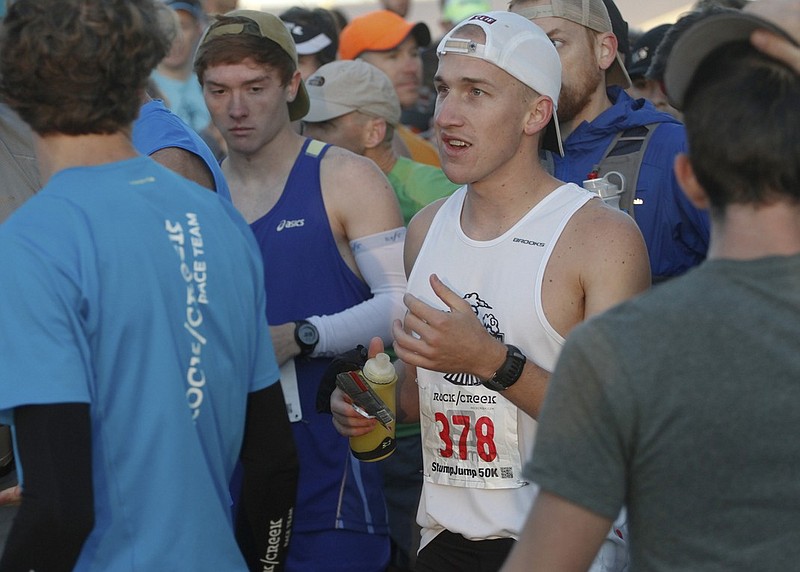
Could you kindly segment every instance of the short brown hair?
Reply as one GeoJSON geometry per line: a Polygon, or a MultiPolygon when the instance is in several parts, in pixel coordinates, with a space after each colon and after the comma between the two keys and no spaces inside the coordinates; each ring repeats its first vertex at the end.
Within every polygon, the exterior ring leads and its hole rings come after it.
{"type": "Polygon", "coordinates": [[[167,52],[167,42],[158,23],[154,0],[18,0],[10,6],[0,33],[0,94],[38,134],[62,133],[72,135],[115,132],[133,122],[141,104],[141,96],[151,72],[167,52]]]}
{"type": "Polygon", "coordinates": [[[797,103],[800,99],[800,76],[788,66],[763,54],[745,40],[723,44],[705,57],[692,76],[683,104],[690,160],[696,177],[709,199],[712,213],[721,213],[731,204],[756,205],[769,205],[780,199],[800,204],[800,116],[797,112],[797,103]]]}

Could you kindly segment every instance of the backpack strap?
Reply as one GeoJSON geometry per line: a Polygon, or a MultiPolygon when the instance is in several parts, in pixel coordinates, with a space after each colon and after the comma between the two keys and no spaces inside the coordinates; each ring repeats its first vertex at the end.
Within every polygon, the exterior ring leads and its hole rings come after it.
{"type": "Polygon", "coordinates": [[[625,178],[625,188],[620,198],[620,208],[634,218],[634,210],[639,174],[644,154],[648,144],[659,123],[654,123],[635,127],[619,132],[612,140],[595,169],[600,177],[612,171],[620,172],[625,178]]]}

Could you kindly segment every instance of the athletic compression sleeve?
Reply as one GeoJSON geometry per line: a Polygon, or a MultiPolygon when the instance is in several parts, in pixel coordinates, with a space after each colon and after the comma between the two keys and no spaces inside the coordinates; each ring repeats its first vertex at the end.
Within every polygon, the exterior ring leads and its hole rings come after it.
{"type": "Polygon", "coordinates": [[[299,468],[297,455],[280,384],[276,383],[266,388],[250,394],[248,399],[245,431],[241,454],[243,473],[242,490],[236,525],[237,541],[251,571],[276,572],[284,570],[291,531],[292,516],[295,503],[299,468]]]}
{"type": "Polygon", "coordinates": [[[73,570],[83,545],[94,525],[94,504],[92,478],[91,425],[88,403],[67,403],[51,405],[31,405],[14,408],[14,419],[18,460],[24,471],[22,502],[11,529],[0,565],[0,572],[10,572],[37,570],[55,572],[73,570]]]}
{"type": "Polygon", "coordinates": [[[391,326],[394,319],[402,319],[405,309],[402,299],[407,285],[403,261],[403,248],[406,231],[403,227],[354,240],[350,243],[358,268],[372,292],[372,298],[336,314],[306,318],[318,329],[320,338],[312,357],[331,357],[351,349],[359,344],[366,344],[373,336],[380,336],[388,347],[392,342],[391,326]]]}

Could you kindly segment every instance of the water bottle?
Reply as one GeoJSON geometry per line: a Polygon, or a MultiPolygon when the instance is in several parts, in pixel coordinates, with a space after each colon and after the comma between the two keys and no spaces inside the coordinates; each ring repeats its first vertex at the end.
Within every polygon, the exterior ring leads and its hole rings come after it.
{"type": "Polygon", "coordinates": [[[394,414],[396,406],[395,390],[397,375],[388,355],[384,353],[380,353],[367,361],[361,372],[352,372],[358,373],[385,405],[388,411],[378,411],[375,416],[379,422],[372,431],[364,435],[350,438],[350,447],[353,454],[358,460],[371,462],[381,460],[392,454],[396,447],[394,414]]]}

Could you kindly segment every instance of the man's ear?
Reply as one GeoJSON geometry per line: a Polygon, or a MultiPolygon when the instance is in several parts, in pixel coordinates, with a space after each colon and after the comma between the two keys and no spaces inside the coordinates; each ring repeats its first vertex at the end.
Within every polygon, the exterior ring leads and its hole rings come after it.
{"type": "Polygon", "coordinates": [[[608,33],[597,34],[596,43],[596,55],[599,67],[603,70],[607,70],[613,63],[616,57],[618,49],[618,41],[616,37],[613,33],[607,32],[608,33]]]}
{"type": "Polygon", "coordinates": [[[674,171],[679,184],[690,202],[699,209],[707,209],[709,206],[709,201],[704,189],[700,184],[695,175],[689,156],[684,153],[680,153],[675,157],[674,164],[674,171]]]}
{"type": "Polygon", "coordinates": [[[364,124],[362,135],[362,143],[366,149],[371,149],[377,147],[383,142],[386,135],[387,127],[386,119],[374,117],[370,117],[364,124]]]}
{"type": "Polygon", "coordinates": [[[553,114],[553,103],[551,99],[545,96],[539,96],[531,101],[528,112],[525,118],[524,131],[526,135],[531,135],[540,131],[544,132],[553,114]]]}
{"type": "Polygon", "coordinates": [[[300,71],[296,70],[292,76],[287,84],[286,89],[287,103],[293,102],[296,98],[299,90],[300,82],[302,81],[302,77],[300,71]]]}

